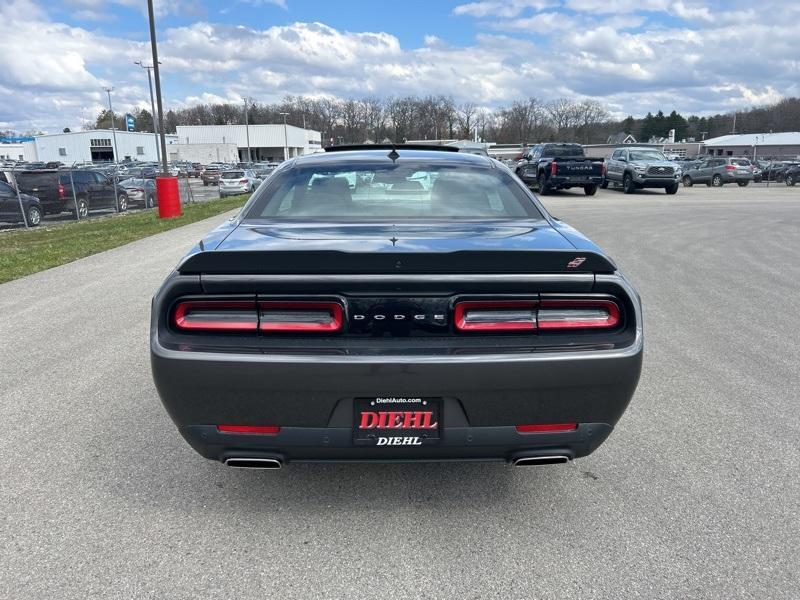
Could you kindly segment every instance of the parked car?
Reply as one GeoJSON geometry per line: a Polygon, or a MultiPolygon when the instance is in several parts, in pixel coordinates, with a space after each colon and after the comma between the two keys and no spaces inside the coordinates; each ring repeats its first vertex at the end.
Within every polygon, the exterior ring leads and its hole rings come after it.
{"type": "Polygon", "coordinates": [[[204,169],[201,174],[201,179],[204,186],[213,185],[218,185],[221,172],[221,168],[216,165],[207,165],[204,169]]]}
{"type": "Polygon", "coordinates": [[[641,147],[617,148],[607,162],[603,187],[614,186],[621,186],[625,194],[630,194],[639,189],[648,188],[663,188],[667,194],[676,194],[678,190],[681,176],[681,168],[677,163],[667,160],[662,152],[653,148],[641,147]]]}
{"type": "Polygon", "coordinates": [[[533,146],[525,154],[516,169],[516,173],[525,184],[538,186],[540,194],[545,195],[554,190],[582,187],[586,195],[594,195],[603,180],[604,163],[603,159],[586,157],[582,145],[572,143],[548,143],[533,146]]]}
{"type": "Polygon", "coordinates": [[[612,260],[585,236],[555,218],[510,170],[484,157],[445,150],[375,144],[371,150],[340,148],[297,158],[273,175],[275,185],[257,194],[240,213],[203,238],[167,277],[151,302],[150,362],[157,392],[181,435],[200,455],[232,467],[275,468],[302,461],[504,461],[517,465],[561,463],[592,453],[610,435],[632,398],[641,374],[644,332],[640,296],[612,260]],[[363,175],[385,181],[385,187],[353,188],[347,183],[363,175]],[[434,182],[430,190],[404,184],[421,173],[434,182]]]}
{"type": "Polygon", "coordinates": [[[256,163],[253,169],[257,177],[263,180],[267,178],[275,169],[277,165],[273,163],[256,163]]]}
{"type": "Polygon", "coordinates": [[[31,195],[22,193],[18,196],[16,190],[10,185],[4,182],[0,182],[0,221],[7,222],[27,222],[28,226],[38,226],[41,222],[44,212],[42,208],[40,200],[36,197],[31,195]],[[22,203],[22,210],[20,206],[20,199],[22,203]]]}
{"type": "Polygon", "coordinates": [[[203,170],[203,167],[201,163],[191,163],[187,168],[187,177],[200,177],[203,170]]]}
{"type": "Polygon", "coordinates": [[[742,187],[746,186],[754,180],[753,167],[748,158],[732,157],[710,157],[705,158],[683,174],[682,179],[684,186],[689,187],[696,183],[704,183],[709,186],[719,187],[727,183],[736,183],[742,187]]]}
{"type": "Polygon", "coordinates": [[[795,186],[800,180],[800,164],[796,164],[794,165],[788,166],[784,173],[784,181],[787,186],[795,186]]]}
{"type": "Polygon", "coordinates": [[[67,211],[76,212],[80,218],[86,217],[91,210],[117,208],[121,212],[127,210],[128,197],[126,192],[118,188],[115,196],[114,180],[99,170],[78,170],[72,171],[41,170],[15,173],[15,177],[20,191],[38,197],[45,214],[55,214],[67,211]]]}
{"type": "Polygon", "coordinates": [[[130,178],[120,182],[120,186],[126,194],[128,199],[128,205],[142,206],[146,208],[151,208],[157,205],[157,192],[155,180],[151,178],[130,178]]]}
{"type": "Polygon", "coordinates": [[[230,195],[235,195],[253,192],[261,184],[262,180],[250,169],[240,169],[236,170],[222,171],[218,182],[220,198],[230,195]]]}

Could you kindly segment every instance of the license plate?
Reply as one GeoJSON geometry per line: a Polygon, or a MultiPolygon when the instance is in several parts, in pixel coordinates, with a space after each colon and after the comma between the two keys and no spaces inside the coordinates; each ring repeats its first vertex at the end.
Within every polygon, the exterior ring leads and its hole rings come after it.
{"type": "Polygon", "coordinates": [[[399,446],[411,447],[437,444],[440,440],[442,423],[441,398],[400,397],[376,397],[374,398],[356,398],[354,406],[353,438],[355,444],[392,447],[399,446]]]}

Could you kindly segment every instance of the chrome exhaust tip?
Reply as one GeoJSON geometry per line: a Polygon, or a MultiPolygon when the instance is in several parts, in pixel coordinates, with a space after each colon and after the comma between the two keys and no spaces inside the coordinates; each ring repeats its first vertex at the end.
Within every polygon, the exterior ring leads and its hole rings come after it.
{"type": "Polygon", "coordinates": [[[227,466],[235,468],[260,469],[280,469],[282,466],[282,462],[276,459],[268,458],[247,458],[235,457],[225,459],[224,464],[227,466]]]}
{"type": "Polygon", "coordinates": [[[560,464],[569,462],[570,457],[565,455],[544,455],[542,456],[530,456],[513,459],[512,463],[514,467],[530,466],[548,464],[560,464]]]}

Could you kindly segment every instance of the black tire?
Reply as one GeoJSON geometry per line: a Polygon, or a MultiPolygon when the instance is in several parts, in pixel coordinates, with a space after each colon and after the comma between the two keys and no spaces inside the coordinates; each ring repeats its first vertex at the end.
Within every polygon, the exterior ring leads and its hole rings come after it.
{"type": "Polygon", "coordinates": [[[81,197],[76,198],[77,207],[76,218],[79,219],[83,219],[88,217],[89,208],[88,199],[81,197]]]}
{"type": "Polygon", "coordinates": [[[607,189],[609,185],[609,184],[608,180],[604,178],[600,186],[601,189],[607,189]]]}
{"type": "Polygon", "coordinates": [[[126,194],[119,194],[117,198],[117,202],[118,206],[117,208],[117,212],[126,212],[128,207],[128,198],[126,194]]]}
{"type": "Polygon", "coordinates": [[[623,179],[623,192],[626,194],[633,194],[636,190],[636,186],[632,176],[626,173],[623,179]]]}
{"type": "Polygon", "coordinates": [[[792,174],[788,174],[785,178],[785,185],[791,187],[795,186],[796,181],[795,180],[793,175],[792,174]]]}
{"type": "Polygon", "coordinates": [[[590,185],[585,185],[583,188],[586,196],[592,196],[596,194],[598,187],[596,184],[588,184],[590,185]]]}
{"type": "Polygon", "coordinates": [[[721,175],[718,174],[714,174],[710,181],[710,185],[713,187],[722,187],[723,183],[721,175]]]}
{"type": "Polygon", "coordinates": [[[27,225],[30,227],[34,227],[40,225],[43,216],[42,211],[40,207],[31,205],[27,210],[26,215],[27,225]]]}
{"type": "Polygon", "coordinates": [[[677,193],[679,188],[679,183],[675,183],[664,188],[667,195],[673,195],[677,193]]]}
{"type": "Polygon", "coordinates": [[[693,183],[693,182],[690,176],[686,175],[682,178],[682,182],[685,188],[686,187],[692,187],[693,183]]]}
{"type": "Polygon", "coordinates": [[[540,173],[537,178],[537,182],[539,190],[539,195],[548,195],[551,191],[549,186],[546,181],[545,173],[540,173]]]}
{"type": "Polygon", "coordinates": [[[749,185],[749,181],[738,181],[737,183],[739,187],[746,187],[749,185]]]}
{"type": "Polygon", "coordinates": [[[147,209],[148,208],[153,208],[157,205],[154,194],[150,194],[146,196],[146,200],[145,200],[147,209]]]}
{"type": "Polygon", "coordinates": [[[203,181],[203,186],[207,186],[206,187],[209,185],[208,181],[204,180],[203,181]]]}

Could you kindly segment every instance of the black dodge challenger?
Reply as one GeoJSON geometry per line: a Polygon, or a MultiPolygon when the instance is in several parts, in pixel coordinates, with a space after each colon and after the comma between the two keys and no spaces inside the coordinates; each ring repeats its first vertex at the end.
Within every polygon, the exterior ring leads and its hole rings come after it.
{"type": "Polygon", "coordinates": [[[274,171],[236,216],[204,237],[170,274],[152,301],[151,368],[161,400],[187,442],[204,457],[237,467],[276,468],[293,461],[386,461],[497,460],[523,465],[563,462],[592,453],[609,435],[631,399],[639,379],[644,345],[640,298],[609,257],[579,232],[548,214],[535,196],[501,162],[436,147],[397,146],[343,147],[287,161],[274,171]]]}

